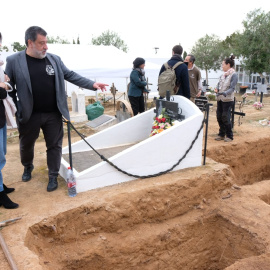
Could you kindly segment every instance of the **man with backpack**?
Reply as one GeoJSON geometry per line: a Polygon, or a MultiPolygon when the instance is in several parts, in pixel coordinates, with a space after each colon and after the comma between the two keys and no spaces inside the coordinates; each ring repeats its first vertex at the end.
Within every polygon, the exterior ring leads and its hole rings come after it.
{"type": "Polygon", "coordinates": [[[181,45],[175,45],[172,50],[172,56],[170,60],[166,63],[162,65],[159,75],[158,82],[158,89],[160,97],[163,98],[166,96],[166,91],[169,90],[171,95],[181,95],[189,99],[190,99],[190,93],[189,78],[187,65],[185,64],[183,59],[181,56],[183,49],[181,45]]]}

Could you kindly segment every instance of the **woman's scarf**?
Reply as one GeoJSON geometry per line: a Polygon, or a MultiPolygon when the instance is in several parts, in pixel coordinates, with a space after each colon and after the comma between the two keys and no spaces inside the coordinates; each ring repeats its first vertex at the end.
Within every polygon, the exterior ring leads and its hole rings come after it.
{"type": "Polygon", "coordinates": [[[146,81],[145,74],[145,70],[140,68],[136,68],[133,70],[137,70],[140,74],[141,76],[141,80],[143,81],[146,81]]]}
{"type": "Polygon", "coordinates": [[[228,77],[227,76],[232,74],[236,71],[232,68],[231,67],[228,71],[224,72],[223,76],[224,74],[224,77],[228,77]]]}
{"type": "MultiPolygon", "coordinates": [[[[220,77],[218,85],[219,92],[223,92],[224,91],[224,87],[225,83],[227,77],[235,73],[235,70],[232,68],[229,69],[229,70],[223,73],[220,77]]],[[[231,82],[226,82],[226,86],[228,83],[231,84],[229,83],[231,82]]]]}
{"type": "Polygon", "coordinates": [[[235,71],[233,68],[230,68],[230,69],[222,74],[220,78],[220,84],[222,84],[223,85],[225,81],[226,78],[230,75],[236,72],[235,71]]]}

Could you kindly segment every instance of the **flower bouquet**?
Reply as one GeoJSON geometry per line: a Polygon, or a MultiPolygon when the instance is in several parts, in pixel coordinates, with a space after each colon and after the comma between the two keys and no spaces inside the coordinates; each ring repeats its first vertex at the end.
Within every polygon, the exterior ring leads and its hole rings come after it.
{"type": "Polygon", "coordinates": [[[150,137],[160,133],[165,130],[169,128],[174,125],[174,121],[167,115],[165,108],[163,108],[161,114],[157,117],[154,118],[154,121],[152,125],[152,130],[150,134],[150,137]]]}
{"type": "Polygon", "coordinates": [[[255,106],[255,109],[259,110],[265,105],[263,103],[259,102],[255,102],[253,105],[254,108],[255,106]]]}

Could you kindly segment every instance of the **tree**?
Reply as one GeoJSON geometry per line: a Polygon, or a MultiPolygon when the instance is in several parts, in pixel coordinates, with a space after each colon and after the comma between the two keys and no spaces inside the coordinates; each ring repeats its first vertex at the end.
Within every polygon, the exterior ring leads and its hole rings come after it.
{"type": "Polygon", "coordinates": [[[4,47],[0,47],[0,51],[6,50],[4,51],[8,52],[9,50],[7,46],[2,46],[4,47]]]}
{"type": "Polygon", "coordinates": [[[234,56],[239,57],[240,55],[239,48],[241,44],[239,44],[239,41],[240,33],[237,31],[235,32],[229,36],[226,37],[225,40],[221,41],[221,45],[223,49],[224,53],[223,54],[227,57],[229,57],[233,52],[234,56]]]}
{"type": "Polygon", "coordinates": [[[208,84],[208,73],[210,69],[211,69],[215,70],[220,69],[222,61],[224,57],[224,53],[222,49],[221,42],[221,41],[218,36],[214,35],[205,35],[205,36],[199,39],[193,47],[191,51],[191,55],[192,53],[196,58],[196,65],[201,69],[205,70],[206,74],[206,81],[208,84]]]}
{"type": "Polygon", "coordinates": [[[79,35],[77,39],[77,44],[80,44],[79,35]]]}
{"type": "Polygon", "coordinates": [[[263,77],[262,73],[265,72],[269,73],[270,71],[270,16],[270,12],[266,13],[260,9],[256,9],[247,14],[247,18],[242,23],[244,27],[243,33],[239,36],[238,41],[239,45],[239,52],[243,58],[243,63],[246,69],[254,73],[259,73],[261,77],[263,77]]]}
{"type": "Polygon", "coordinates": [[[21,51],[26,49],[26,45],[22,45],[18,42],[14,42],[14,43],[10,45],[13,46],[13,50],[14,52],[19,51],[21,51]]]}
{"type": "Polygon", "coordinates": [[[185,50],[183,54],[183,57],[184,61],[187,55],[187,52],[185,50]]]}
{"type": "Polygon", "coordinates": [[[125,51],[123,52],[127,52],[128,48],[126,44],[124,42],[118,35],[118,34],[112,31],[108,30],[104,32],[99,36],[95,38],[92,38],[92,44],[95,45],[103,45],[107,46],[112,45],[119,49],[125,51]]]}
{"type": "Polygon", "coordinates": [[[70,44],[70,42],[68,40],[60,38],[59,36],[55,37],[51,36],[47,36],[47,43],[50,44],[70,44]]]}

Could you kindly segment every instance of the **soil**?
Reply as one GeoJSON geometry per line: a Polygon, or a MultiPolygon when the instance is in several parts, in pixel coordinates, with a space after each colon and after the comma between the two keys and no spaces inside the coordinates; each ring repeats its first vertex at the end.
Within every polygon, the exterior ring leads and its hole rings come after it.
{"type": "MultiPolygon", "coordinates": [[[[218,128],[215,115],[216,104],[213,100],[209,117],[206,164],[203,166],[181,170],[153,178],[136,180],[113,186],[80,193],[74,198],[68,197],[65,181],[59,176],[59,189],[50,193],[46,192],[47,181],[46,149],[42,134],[36,143],[33,178],[27,183],[21,181],[23,168],[20,162],[18,138],[16,130],[8,130],[8,144],[7,163],[3,171],[5,185],[17,188],[9,197],[21,206],[17,209],[9,210],[0,207],[0,221],[21,217],[21,219],[2,228],[1,233],[19,270],[102,269],[135,269],[156,270],[160,269],[235,270],[243,269],[247,270],[270,269],[270,187],[269,183],[270,175],[270,126],[261,125],[258,120],[269,119],[270,111],[270,97],[265,96],[263,102],[265,106],[260,111],[253,108],[254,96],[249,96],[241,109],[246,114],[243,118],[235,115],[233,142],[215,141],[218,128]]],[[[84,123],[74,125],[84,134],[90,135],[96,132],[84,123]]],[[[0,248],[0,269],[12,269],[0,248]]],[[[104,103],[105,114],[115,115],[113,103],[104,103]]],[[[80,139],[72,130],[72,143],[80,139]]],[[[65,131],[64,146],[68,145],[65,131]]],[[[237,104],[236,111],[241,110],[237,104]]]]}

